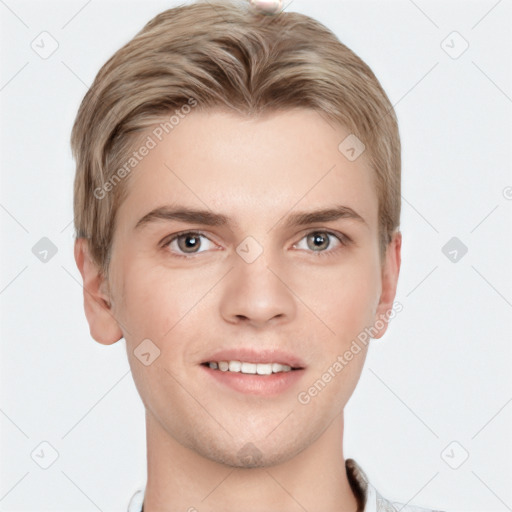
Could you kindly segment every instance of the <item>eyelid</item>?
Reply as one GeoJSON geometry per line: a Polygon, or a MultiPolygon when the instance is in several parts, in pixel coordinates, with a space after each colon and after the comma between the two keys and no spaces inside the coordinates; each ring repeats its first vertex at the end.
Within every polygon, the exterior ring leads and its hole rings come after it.
{"type": "Polygon", "coordinates": [[[323,233],[327,234],[332,235],[339,239],[341,243],[345,243],[348,244],[354,241],[347,235],[343,233],[333,229],[329,228],[310,228],[304,232],[303,237],[313,233],[323,233]]]}

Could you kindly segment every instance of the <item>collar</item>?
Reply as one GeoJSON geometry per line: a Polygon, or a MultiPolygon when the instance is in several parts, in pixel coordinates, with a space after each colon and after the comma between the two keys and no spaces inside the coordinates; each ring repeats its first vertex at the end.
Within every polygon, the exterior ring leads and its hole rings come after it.
{"type": "MultiPolygon", "coordinates": [[[[358,504],[357,512],[387,512],[388,509],[382,508],[382,497],[370,483],[367,476],[359,464],[354,459],[348,458],[345,462],[347,477],[358,504]]],[[[393,508],[388,510],[394,511],[396,509],[393,508]]]]}

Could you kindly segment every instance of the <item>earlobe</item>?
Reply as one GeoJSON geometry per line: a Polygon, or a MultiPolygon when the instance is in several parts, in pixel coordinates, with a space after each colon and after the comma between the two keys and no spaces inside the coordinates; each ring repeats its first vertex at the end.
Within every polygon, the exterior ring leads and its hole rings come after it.
{"type": "Polygon", "coordinates": [[[78,238],[75,240],[74,253],[75,261],[82,276],[83,283],[84,310],[90,329],[90,333],[94,340],[100,343],[108,345],[114,343],[123,337],[123,333],[111,310],[111,301],[107,291],[108,285],[100,270],[90,256],[88,244],[88,240],[84,238],[78,238]]]}
{"type": "Polygon", "coordinates": [[[382,290],[376,313],[374,324],[374,331],[377,333],[371,337],[378,339],[382,337],[387,329],[389,318],[392,313],[401,263],[401,252],[402,236],[401,232],[397,230],[394,234],[387,248],[381,274],[382,290]]]}

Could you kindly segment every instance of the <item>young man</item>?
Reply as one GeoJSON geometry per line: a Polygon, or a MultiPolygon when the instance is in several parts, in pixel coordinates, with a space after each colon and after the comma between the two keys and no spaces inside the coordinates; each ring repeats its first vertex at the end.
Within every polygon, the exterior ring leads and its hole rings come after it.
{"type": "Polygon", "coordinates": [[[77,165],[75,184],[76,262],[83,278],[85,311],[93,339],[107,345],[124,338],[133,378],[146,409],[148,473],[146,488],[132,497],[129,512],[184,511],[328,511],[425,510],[386,501],[369,482],[356,461],[343,458],[344,409],[361,375],[370,336],[380,339],[393,312],[400,262],[400,143],[396,118],[389,100],[370,68],[321,24],[299,13],[283,12],[271,17],[252,10],[248,4],[210,1],[170,9],[156,16],[103,66],[82,103],[72,132],[72,146],[77,165]]]}

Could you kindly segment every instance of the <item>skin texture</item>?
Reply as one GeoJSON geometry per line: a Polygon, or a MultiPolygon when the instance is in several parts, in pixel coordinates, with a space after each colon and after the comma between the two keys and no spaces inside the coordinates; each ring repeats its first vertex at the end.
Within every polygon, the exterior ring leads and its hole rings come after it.
{"type": "MultiPolygon", "coordinates": [[[[363,155],[351,163],[337,148],[348,133],[311,110],[299,109],[252,118],[220,111],[192,112],[140,162],[129,179],[128,194],[117,215],[108,283],[89,258],[85,240],[77,239],[74,254],[84,282],[84,306],[93,339],[107,345],[124,338],[135,384],[146,407],[148,470],[144,512],[161,510],[236,511],[357,511],[356,501],[345,474],[343,450],[343,410],[360,377],[368,348],[364,348],[306,405],[297,400],[298,393],[308,389],[348,348],[357,335],[392,309],[400,266],[401,234],[396,232],[383,260],[379,260],[377,198],[372,174],[363,155]],[[282,348],[298,356],[306,363],[300,380],[290,389],[274,397],[243,394],[216,382],[199,364],[217,349],[240,347],[282,348]],[[136,221],[158,206],[178,205],[225,214],[233,220],[230,225],[210,226],[173,220],[160,220],[135,230],[136,221]],[[350,207],[365,219],[365,223],[348,218],[286,228],[284,219],[293,212],[314,210],[340,204],[350,207]],[[160,356],[147,367],[133,353],[143,339],[149,339],[160,349],[160,356]],[[256,239],[264,252],[249,264],[235,250],[248,235],[256,239]],[[159,243],[188,230],[202,231],[196,251],[188,254],[185,242],[159,243]],[[331,236],[317,248],[310,233],[342,232],[353,241],[346,246],[331,236]],[[244,447],[258,454],[258,464],[240,456],[244,447]]],[[[386,324],[373,338],[382,337],[386,324]]]]}

